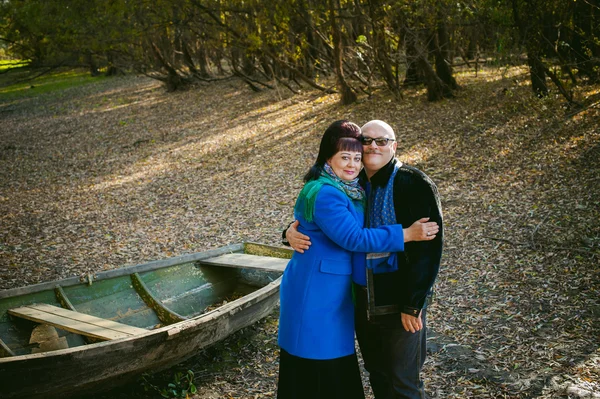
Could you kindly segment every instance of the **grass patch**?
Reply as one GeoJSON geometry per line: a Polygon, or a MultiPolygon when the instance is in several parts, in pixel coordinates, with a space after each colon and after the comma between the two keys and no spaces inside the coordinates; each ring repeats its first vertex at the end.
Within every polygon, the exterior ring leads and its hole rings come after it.
{"type": "MultiPolygon", "coordinates": [[[[93,83],[106,78],[103,76],[92,77],[87,70],[76,69],[78,70],[65,70],[48,73],[31,80],[29,79],[41,73],[34,70],[16,73],[9,72],[5,75],[0,77],[0,102],[33,97],[43,94],[59,92],[71,88],[93,83]],[[18,83],[10,83],[15,81],[18,83]]],[[[4,62],[12,62],[10,61],[1,61],[4,62]]]]}
{"type": "Polygon", "coordinates": [[[4,71],[8,69],[13,68],[25,66],[29,64],[29,61],[25,60],[6,60],[0,59],[0,72],[4,71]]]}

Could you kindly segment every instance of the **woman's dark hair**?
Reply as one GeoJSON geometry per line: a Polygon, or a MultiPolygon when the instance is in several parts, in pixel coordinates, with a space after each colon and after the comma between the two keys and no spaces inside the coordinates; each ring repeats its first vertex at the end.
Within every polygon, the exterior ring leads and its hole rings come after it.
{"type": "Polygon", "coordinates": [[[340,151],[348,151],[363,152],[363,147],[360,138],[361,132],[359,126],[354,123],[347,120],[339,120],[332,123],[326,130],[322,138],[316,162],[309,170],[304,177],[304,183],[318,178],[327,160],[340,151]]]}

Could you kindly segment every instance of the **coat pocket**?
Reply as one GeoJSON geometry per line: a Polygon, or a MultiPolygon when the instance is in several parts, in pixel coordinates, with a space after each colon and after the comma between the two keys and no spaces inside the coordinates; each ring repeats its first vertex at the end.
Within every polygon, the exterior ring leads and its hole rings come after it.
{"type": "Polygon", "coordinates": [[[350,275],[352,272],[352,265],[350,261],[344,260],[322,259],[320,262],[320,271],[324,273],[342,275],[350,275]]]}

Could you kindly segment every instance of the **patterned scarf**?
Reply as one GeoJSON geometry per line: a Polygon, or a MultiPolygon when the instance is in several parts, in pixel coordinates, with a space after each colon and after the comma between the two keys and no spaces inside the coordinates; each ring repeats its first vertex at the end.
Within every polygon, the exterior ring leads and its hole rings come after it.
{"type": "MultiPolygon", "coordinates": [[[[397,224],[394,203],[394,185],[395,177],[399,169],[398,164],[394,164],[394,169],[385,187],[371,187],[369,198],[369,203],[367,215],[367,227],[371,228],[375,228],[386,225],[397,224]]],[[[367,268],[372,269],[374,274],[385,273],[398,270],[397,257],[397,253],[367,253],[367,268]]]]}
{"type": "Polygon", "coordinates": [[[345,181],[339,178],[334,172],[330,165],[326,163],[323,168],[320,175],[316,180],[312,180],[306,183],[300,193],[296,202],[295,211],[303,215],[304,219],[309,222],[313,222],[315,204],[317,195],[323,185],[329,185],[335,187],[346,194],[352,201],[357,201],[360,208],[364,209],[366,198],[364,189],[359,185],[358,178],[349,181],[345,181]]]}

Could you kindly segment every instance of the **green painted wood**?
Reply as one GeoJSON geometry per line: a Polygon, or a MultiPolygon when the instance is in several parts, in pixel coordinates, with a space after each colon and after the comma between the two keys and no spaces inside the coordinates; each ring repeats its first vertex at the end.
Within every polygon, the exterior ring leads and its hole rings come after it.
{"type": "Polygon", "coordinates": [[[129,325],[141,328],[153,328],[162,323],[153,310],[147,306],[134,289],[129,276],[122,276],[113,279],[94,282],[92,285],[84,284],[77,286],[63,288],[66,294],[77,311],[83,313],[129,325]]]}
{"type": "Polygon", "coordinates": [[[274,281],[282,275],[282,272],[270,272],[261,270],[247,269],[240,269],[239,283],[258,288],[262,287],[274,281]]]}
{"type": "Polygon", "coordinates": [[[76,311],[75,307],[72,304],[68,298],[68,297],[61,286],[60,285],[55,287],[54,291],[57,299],[63,308],[68,309],[72,311],[76,311]]]}
{"type": "MultiPolygon", "coordinates": [[[[93,282],[124,276],[128,276],[133,273],[137,272],[139,273],[171,266],[195,261],[220,255],[226,253],[243,251],[244,245],[242,242],[211,250],[178,256],[136,265],[126,266],[116,269],[101,272],[93,275],[93,282]]],[[[7,298],[52,290],[57,285],[64,287],[76,286],[87,282],[87,279],[84,280],[78,277],[72,277],[72,278],[42,283],[34,285],[4,290],[0,290],[0,300],[7,298]]]]}
{"type": "Polygon", "coordinates": [[[156,298],[152,294],[137,272],[131,275],[132,283],[138,294],[147,305],[154,310],[161,322],[166,325],[186,320],[186,318],[172,311],[166,307],[156,298]]]}
{"type": "Polygon", "coordinates": [[[266,316],[278,305],[279,280],[243,298],[226,304],[210,314],[151,331],[133,338],[106,342],[52,353],[25,356],[16,358],[0,358],[0,391],[4,399],[17,398],[82,396],[87,392],[97,392],[123,382],[125,377],[131,378],[151,369],[164,369],[174,364],[182,362],[204,348],[215,343],[266,316]]]}
{"type": "Polygon", "coordinates": [[[0,338],[0,357],[8,357],[15,356],[15,354],[0,338]]]}
{"type": "Polygon", "coordinates": [[[244,245],[244,253],[251,255],[265,256],[274,257],[278,258],[291,259],[294,251],[287,247],[279,247],[249,242],[245,242],[244,245]]]}
{"type": "MultiPolygon", "coordinates": [[[[207,274],[202,278],[183,278],[185,284],[180,284],[181,280],[155,282],[155,291],[165,294],[161,300],[177,313],[189,317],[202,314],[207,307],[242,292],[246,293],[271,281],[277,274],[263,274],[243,269],[232,272],[204,266],[199,267],[192,264],[197,261],[235,252],[245,252],[258,255],[286,258],[291,257],[292,251],[286,248],[273,247],[252,243],[236,244],[212,250],[165,259],[98,273],[94,277],[93,284],[89,286],[76,277],[24,287],[0,291],[0,337],[11,351],[18,355],[31,353],[32,346],[29,342],[34,323],[23,320],[10,320],[7,314],[7,309],[37,302],[70,308],[71,306],[81,312],[86,313],[142,328],[149,328],[162,324],[152,309],[146,305],[133,288],[129,275],[134,272],[147,273],[169,267],[185,264],[207,274]]],[[[70,347],[85,345],[83,337],[58,329],[59,335],[67,337],[70,347]]],[[[161,274],[170,274],[166,270],[161,274]]]]}
{"type": "Polygon", "coordinates": [[[198,267],[193,262],[166,269],[162,269],[140,274],[140,276],[152,294],[156,298],[166,307],[180,315],[187,317],[193,317],[205,312],[206,308],[224,300],[233,293],[238,282],[238,273],[232,269],[208,267],[198,267]]]}
{"type": "Polygon", "coordinates": [[[261,287],[275,280],[281,276],[290,259],[259,255],[255,255],[236,253],[230,253],[199,261],[197,262],[202,265],[208,265],[230,267],[237,268],[239,274],[238,278],[240,283],[255,287],[261,287]]]}

